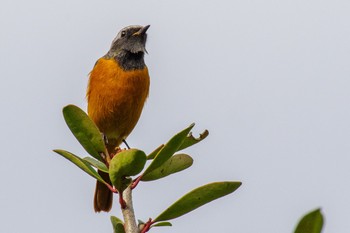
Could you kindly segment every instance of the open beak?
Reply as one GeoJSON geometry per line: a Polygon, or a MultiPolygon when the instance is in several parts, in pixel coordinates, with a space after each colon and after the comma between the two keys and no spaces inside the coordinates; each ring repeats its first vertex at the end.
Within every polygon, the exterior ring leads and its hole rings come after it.
{"type": "Polygon", "coordinates": [[[150,26],[151,25],[147,25],[145,26],[135,33],[134,32],[133,36],[144,35],[150,26]]]}

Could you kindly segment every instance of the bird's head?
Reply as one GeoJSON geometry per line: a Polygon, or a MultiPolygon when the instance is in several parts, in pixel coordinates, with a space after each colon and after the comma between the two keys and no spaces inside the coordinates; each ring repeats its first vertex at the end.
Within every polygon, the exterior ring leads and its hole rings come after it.
{"type": "Polygon", "coordinates": [[[150,25],[144,26],[134,25],[123,28],[120,32],[119,32],[114,40],[113,40],[109,53],[112,57],[115,57],[119,55],[117,54],[124,53],[129,53],[136,54],[140,53],[145,54],[143,53],[147,52],[145,47],[147,38],[147,34],[146,33],[150,25]]]}

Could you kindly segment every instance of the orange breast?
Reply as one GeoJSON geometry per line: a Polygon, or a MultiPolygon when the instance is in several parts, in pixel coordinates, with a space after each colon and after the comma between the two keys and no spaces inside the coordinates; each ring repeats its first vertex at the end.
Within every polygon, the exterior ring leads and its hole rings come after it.
{"type": "Polygon", "coordinates": [[[88,108],[88,114],[102,132],[110,139],[116,139],[118,145],[128,136],[135,126],[141,114],[144,104],[149,92],[150,80],[147,67],[140,70],[124,71],[114,59],[108,59],[100,58],[97,62],[90,74],[89,84],[87,92],[88,108]]]}

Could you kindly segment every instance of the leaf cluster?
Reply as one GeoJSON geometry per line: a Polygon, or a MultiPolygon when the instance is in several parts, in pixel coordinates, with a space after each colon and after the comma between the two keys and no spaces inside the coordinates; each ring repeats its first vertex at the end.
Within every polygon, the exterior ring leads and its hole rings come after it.
{"type": "MultiPolygon", "coordinates": [[[[106,149],[102,134],[94,123],[83,110],[73,105],[69,105],[63,108],[63,112],[64,118],[70,130],[86,151],[91,156],[82,158],[70,152],[59,149],[53,150],[57,153],[67,159],[81,169],[90,176],[103,183],[113,191],[121,193],[130,185],[136,186],[139,181],[144,182],[154,181],[184,170],[190,167],[193,163],[193,159],[190,155],[178,152],[196,144],[206,138],[209,134],[206,129],[197,139],[192,135],[191,131],[195,124],[192,124],[172,137],[167,143],[163,144],[147,155],[144,151],[136,149],[123,150],[111,158],[106,149]],[[98,173],[96,169],[108,173],[113,186],[109,185],[98,173]],[[146,168],[146,160],[151,161],[146,168]],[[136,176],[139,176],[136,179],[132,179],[136,176]]],[[[197,188],[186,194],[167,208],[156,217],[145,223],[140,221],[139,225],[141,232],[147,232],[151,227],[162,226],[171,226],[170,220],[181,216],[220,197],[230,194],[240,187],[241,182],[227,181],[210,183],[197,188]]],[[[124,232],[123,221],[112,215],[111,219],[115,232],[121,233],[124,232]]]]}
{"type": "MultiPolygon", "coordinates": [[[[145,182],[154,181],[184,170],[188,168],[193,164],[193,160],[190,155],[178,152],[191,146],[205,139],[208,135],[207,129],[197,138],[193,137],[191,131],[195,124],[192,124],[172,137],[167,143],[163,144],[147,155],[144,151],[136,149],[124,150],[111,158],[105,146],[103,136],[94,123],[83,110],[73,105],[69,105],[63,108],[63,112],[64,118],[70,130],[86,151],[90,156],[82,158],[70,152],[60,149],[53,150],[58,154],[64,157],[82,170],[87,174],[107,186],[112,191],[121,193],[129,186],[137,185],[138,181],[145,182]],[[98,170],[108,173],[113,185],[112,186],[100,176],[96,170],[98,170]],[[151,161],[146,168],[146,160],[151,161]]],[[[140,233],[146,232],[152,227],[169,226],[173,225],[168,221],[184,215],[214,200],[229,194],[240,188],[241,182],[228,181],[210,183],[197,188],[189,192],[180,198],[162,212],[156,217],[145,222],[139,220],[140,233]]],[[[294,233],[321,233],[323,225],[323,217],[320,209],[316,209],[303,217],[298,223],[294,233]]],[[[111,216],[111,220],[113,227],[115,233],[125,233],[124,222],[115,216],[111,216]]]]}

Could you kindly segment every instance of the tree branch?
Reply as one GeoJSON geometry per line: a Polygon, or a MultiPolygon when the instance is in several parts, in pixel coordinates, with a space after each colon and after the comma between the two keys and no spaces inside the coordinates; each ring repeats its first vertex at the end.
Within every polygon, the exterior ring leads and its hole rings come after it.
{"type": "Polygon", "coordinates": [[[123,192],[123,198],[125,202],[126,205],[125,208],[121,208],[124,220],[124,223],[125,233],[139,233],[139,230],[136,221],[133,207],[132,198],[132,192],[131,185],[129,185],[123,192]]]}

